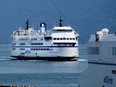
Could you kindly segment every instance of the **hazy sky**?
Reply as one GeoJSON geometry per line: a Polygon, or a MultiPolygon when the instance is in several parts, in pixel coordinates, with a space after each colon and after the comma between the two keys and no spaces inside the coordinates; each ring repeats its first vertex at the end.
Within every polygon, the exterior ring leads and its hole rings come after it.
{"type": "Polygon", "coordinates": [[[64,25],[69,25],[71,26],[80,34],[79,39],[79,43],[85,43],[87,42],[89,38],[91,33],[93,33],[97,30],[100,30],[105,27],[109,28],[111,32],[112,32],[116,31],[116,0],[0,0],[0,39],[0,43],[10,43],[10,42],[11,35],[15,29],[16,31],[21,25],[21,27],[25,27],[25,23],[27,18],[29,18],[31,27],[36,27],[34,28],[39,29],[39,24],[41,21],[45,21],[48,25],[48,29],[51,29],[54,25],[58,25],[58,20],[60,16],[62,16],[64,20],[64,25]]]}

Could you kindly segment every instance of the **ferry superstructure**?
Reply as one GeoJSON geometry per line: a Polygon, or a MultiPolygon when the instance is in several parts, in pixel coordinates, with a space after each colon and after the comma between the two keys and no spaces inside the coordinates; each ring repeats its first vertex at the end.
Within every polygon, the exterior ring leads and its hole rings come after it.
{"type": "Polygon", "coordinates": [[[100,31],[97,31],[95,34],[91,35],[91,36],[88,42],[87,47],[88,59],[87,57],[88,61],[88,66],[87,70],[82,73],[80,77],[80,83],[79,81],[80,86],[78,87],[116,87],[116,33],[109,33],[109,29],[105,28],[100,31]]]}
{"type": "Polygon", "coordinates": [[[59,20],[59,26],[56,26],[51,29],[53,30],[47,30],[47,24],[44,22],[40,23],[40,30],[36,30],[32,28],[29,27],[29,23],[27,19],[27,21],[26,29],[20,28],[16,31],[13,32],[12,37],[11,52],[11,56],[16,58],[19,59],[39,59],[44,59],[63,60],[72,59],[76,57],[79,57],[78,44],[78,38],[79,34],[77,33],[76,32],[72,27],[68,26],[62,26],[62,23],[63,21],[61,17],[59,20]]]}

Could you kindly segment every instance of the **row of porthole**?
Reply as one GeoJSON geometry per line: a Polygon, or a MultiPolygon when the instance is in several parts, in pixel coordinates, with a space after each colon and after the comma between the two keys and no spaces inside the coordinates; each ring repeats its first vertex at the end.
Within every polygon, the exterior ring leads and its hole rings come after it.
{"type": "MultiPolygon", "coordinates": [[[[25,48],[20,48],[20,50],[25,50],[25,48]]],[[[12,50],[16,50],[16,48],[12,48],[12,50]]]]}
{"type": "MultiPolygon", "coordinates": [[[[31,45],[43,45],[43,43],[31,43],[31,45]]],[[[20,43],[20,45],[25,45],[25,43],[20,43]]],[[[12,45],[16,45],[16,43],[12,43],[12,45]]]]}
{"type": "Polygon", "coordinates": [[[75,40],[75,38],[53,38],[53,40],[75,40]]]}

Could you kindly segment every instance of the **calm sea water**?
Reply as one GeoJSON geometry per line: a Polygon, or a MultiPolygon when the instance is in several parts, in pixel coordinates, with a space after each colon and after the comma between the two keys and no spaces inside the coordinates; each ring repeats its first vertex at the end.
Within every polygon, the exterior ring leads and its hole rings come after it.
{"type": "Polygon", "coordinates": [[[40,87],[78,87],[78,78],[81,73],[87,68],[86,53],[85,47],[82,44],[80,47],[80,59],[77,60],[79,61],[59,61],[61,62],[55,61],[45,61],[39,60],[27,61],[15,60],[11,60],[10,54],[10,50],[9,45],[0,45],[0,84],[8,84],[6,85],[15,84],[20,86],[23,85],[28,85],[40,87]]]}

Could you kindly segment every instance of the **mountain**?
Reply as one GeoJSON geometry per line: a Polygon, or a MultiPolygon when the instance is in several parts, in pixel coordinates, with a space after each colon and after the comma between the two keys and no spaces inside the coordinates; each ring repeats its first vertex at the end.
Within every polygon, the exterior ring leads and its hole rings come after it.
{"type": "Polygon", "coordinates": [[[69,25],[75,29],[80,34],[79,39],[79,43],[82,44],[87,43],[87,42],[89,38],[92,33],[96,33],[94,32],[100,30],[105,27],[106,27],[110,29],[110,32],[115,32],[116,26],[116,5],[116,0],[0,0],[0,41],[1,45],[3,43],[10,43],[11,37],[11,35],[15,29],[16,31],[21,25],[21,27],[25,27],[25,23],[27,18],[29,18],[30,22],[30,27],[35,27],[33,28],[39,29],[39,23],[43,21],[44,21],[47,23],[48,27],[48,29],[51,29],[54,25],[58,25],[58,20],[61,15],[64,21],[64,25],[69,25]]]}

